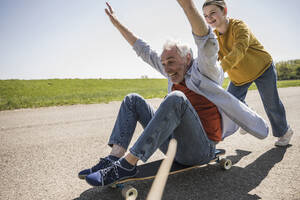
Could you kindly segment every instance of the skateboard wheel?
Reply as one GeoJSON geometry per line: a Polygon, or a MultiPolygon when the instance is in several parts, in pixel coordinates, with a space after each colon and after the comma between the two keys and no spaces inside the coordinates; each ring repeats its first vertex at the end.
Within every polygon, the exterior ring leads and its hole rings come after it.
{"type": "Polygon", "coordinates": [[[220,166],[223,168],[221,169],[228,170],[232,167],[232,163],[230,159],[226,159],[224,158],[220,160],[220,166]]]}
{"type": "Polygon", "coordinates": [[[128,186],[125,186],[122,190],[122,196],[126,199],[128,199],[133,200],[137,198],[138,194],[138,192],[134,187],[130,186],[126,185],[128,186]]]}

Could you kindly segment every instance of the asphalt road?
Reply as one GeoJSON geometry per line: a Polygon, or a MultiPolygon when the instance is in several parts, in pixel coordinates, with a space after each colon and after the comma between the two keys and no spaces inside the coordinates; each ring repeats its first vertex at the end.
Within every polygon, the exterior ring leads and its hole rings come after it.
{"type": "MultiPolygon", "coordinates": [[[[77,174],[81,169],[90,167],[96,163],[100,157],[106,156],[110,150],[106,144],[114,123],[121,102],[113,102],[108,104],[82,105],[42,108],[38,109],[25,109],[0,112],[0,200],[61,199],[92,200],[122,199],[119,190],[108,188],[92,188],[82,180],[77,179],[77,174]]],[[[231,170],[223,171],[217,165],[213,165],[170,176],[166,186],[163,198],[168,200],[181,199],[282,199],[300,199],[300,112],[300,87],[278,89],[286,109],[288,121],[295,133],[291,141],[291,145],[286,148],[278,148],[274,146],[275,139],[271,134],[264,140],[259,140],[250,135],[235,134],[219,144],[217,148],[223,148],[227,150],[227,157],[231,158],[234,164],[231,170]]],[[[267,120],[267,118],[257,91],[249,91],[246,102],[267,120]]],[[[132,183],[139,191],[139,199],[145,199],[153,181],[142,181],[132,183]]],[[[150,161],[164,157],[160,152],[156,152],[150,161]]],[[[157,108],[162,99],[151,99],[150,101],[157,108]]],[[[138,125],[133,141],[135,140],[143,129],[138,125]]]]}

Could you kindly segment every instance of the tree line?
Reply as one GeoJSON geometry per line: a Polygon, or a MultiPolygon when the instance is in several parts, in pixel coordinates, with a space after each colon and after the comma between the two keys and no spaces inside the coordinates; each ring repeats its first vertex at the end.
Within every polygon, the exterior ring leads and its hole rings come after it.
{"type": "Polygon", "coordinates": [[[278,80],[291,80],[300,79],[300,59],[298,59],[294,60],[282,61],[275,63],[277,72],[278,80]]]}

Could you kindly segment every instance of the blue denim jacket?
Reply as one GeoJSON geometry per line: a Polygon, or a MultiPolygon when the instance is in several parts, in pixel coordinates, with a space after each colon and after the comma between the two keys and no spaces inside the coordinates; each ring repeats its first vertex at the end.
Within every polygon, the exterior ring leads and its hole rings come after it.
{"type": "MultiPolygon", "coordinates": [[[[259,139],[263,139],[267,137],[269,129],[265,120],[236,98],[221,87],[224,77],[224,73],[221,67],[217,65],[218,54],[219,46],[215,35],[210,28],[208,35],[201,37],[193,34],[194,39],[198,49],[198,57],[194,59],[192,65],[186,73],[185,76],[185,82],[188,88],[196,93],[204,96],[216,105],[218,108],[222,117],[222,139],[234,133],[240,127],[259,139]]],[[[168,79],[168,92],[170,92],[173,84],[164,69],[159,55],[154,51],[142,40],[138,38],[133,47],[138,56],[168,79]]]]}

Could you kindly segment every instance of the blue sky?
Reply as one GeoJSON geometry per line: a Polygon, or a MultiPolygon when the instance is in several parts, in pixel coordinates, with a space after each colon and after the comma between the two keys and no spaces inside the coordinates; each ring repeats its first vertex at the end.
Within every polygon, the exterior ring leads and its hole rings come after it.
{"type": "MultiPolygon", "coordinates": [[[[61,78],[139,78],[143,75],[153,78],[162,78],[160,74],[156,72],[138,58],[131,47],[111,24],[104,12],[105,1],[97,0],[0,0],[0,79],[38,79],[61,78]]],[[[229,17],[239,18],[245,21],[260,41],[271,54],[275,61],[294,59],[300,59],[299,47],[300,43],[299,13],[300,0],[253,0],[249,1],[233,0],[227,0],[229,17]]],[[[175,0],[152,0],[148,1],[134,0],[110,0],[109,2],[115,10],[117,16],[127,27],[147,42],[160,54],[162,45],[166,39],[171,38],[179,39],[194,46],[190,27],[181,9],[175,0]]],[[[200,8],[204,0],[195,0],[196,5],[200,8]]]]}

